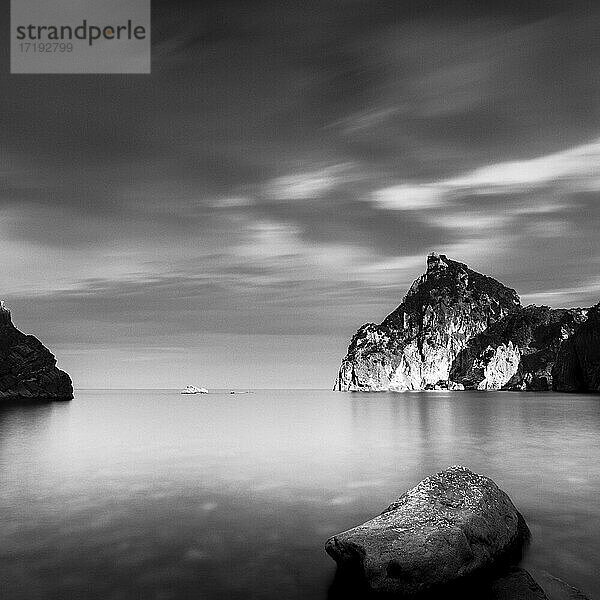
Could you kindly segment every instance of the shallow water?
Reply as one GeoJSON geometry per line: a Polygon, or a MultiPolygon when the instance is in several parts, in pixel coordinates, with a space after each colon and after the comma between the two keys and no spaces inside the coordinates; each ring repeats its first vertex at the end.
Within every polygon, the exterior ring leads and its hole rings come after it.
{"type": "Polygon", "coordinates": [[[346,394],[321,391],[259,391],[246,395],[182,396],[175,391],[80,391],[73,402],[0,407],[0,595],[4,600],[91,599],[326,599],[335,565],[322,549],[328,536],[368,519],[425,476],[457,462],[492,478],[507,491],[528,522],[534,538],[526,565],[547,570],[600,600],[600,397],[526,393],[442,392],[395,394],[346,394]]]}

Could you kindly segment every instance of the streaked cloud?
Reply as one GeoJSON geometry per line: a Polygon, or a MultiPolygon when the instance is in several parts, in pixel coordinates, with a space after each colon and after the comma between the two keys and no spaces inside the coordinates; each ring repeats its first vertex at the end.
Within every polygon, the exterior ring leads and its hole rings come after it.
{"type": "Polygon", "coordinates": [[[329,126],[332,127],[339,127],[346,135],[351,135],[362,130],[367,130],[373,127],[384,123],[392,118],[397,114],[403,110],[402,107],[391,106],[383,108],[375,108],[353,114],[336,121],[329,126]]]}
{"type": "Polygon", "coordinates": [[[319,198],[335,188],[357,179],[359,166],[352,163],[342,163],[321,168],[314,170],[295,173],[278,177],[268,182],[264,188],[264,195],[271,200],[282,200],[289,201],[319,198]]]}
{"type": "Polygon", "coordinates": [[[600,287],[600,278],[597,277],[590,280],[587,284],[579,286],[572,286],[561,288],[546,290],[542,292],[524,294],[521,298],[524,304],[546,304],[563,307],[578,306],[584,308],[589,307],[597,303],[600,287]]]}
{"type": "Polygon", "coordinates": [[[438,184],[425,184],[419,185],[401,184],[375,191],[372,196],[373,201],[375,205],[381,208],[389,210],[404,210],[413,211],[433,209],[443,205],[447,193],[443,186],[438,184]]]}
{"type": "Polygon", "coordinates": [[[456,191],[471,190],[481,194],[489,194],[513,192],[527,192],[533,189],[553,184],[560,184],[568,191],[600,191],[600,139],[571,149],[527,160],[503,162],[476,169],[466,175],[440,182],[441,187],[456,191]]]}
{"type": "MultiPolygon", "coordinates": [[[[600,139],[568,150],[526,160],[503,162],[480,167],[459,176],[431,182],[404,184],[392,186],[375,191],[372,195],[373,204],[381,208],[391,210],[429,210],[447,205],[457,198],[474,195],[519,194],[527,193],[541,189],[558,187],[564,192],[600,191],[600,139]]],[[[532,212],[539,212],[538,208],[532,206],[532,212]]]]}

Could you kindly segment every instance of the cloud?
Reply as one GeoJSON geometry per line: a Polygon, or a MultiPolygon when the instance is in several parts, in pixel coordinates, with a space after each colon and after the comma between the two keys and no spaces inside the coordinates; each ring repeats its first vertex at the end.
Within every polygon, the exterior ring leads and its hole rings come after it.
{"type": "Polygon", "coordinates": [[[578,306],[584,308],[597,304],[600,299],[600,278],[596,277],[591,279],[588,283],[583,285],[552,289],[522,295],[521,299],[524,304],[549,304],[555,307],[569,307],[578,306]]]}
{"type": "Polygon", "coordinates": [[[228,197],[220,198],[216,199],[213,203],[214,208],[228,209],[232,209],[251,206],[253,204],[253,200],[251,198],[240,196],[234,196],[232,197],[228,197]]]}
{"type": "Polygon", "coordinates": [[[288,201],[320,198],[332,190],[344,184],[351,182],[357,178],[358,165],[351,163],[344,163],[333,165],[310,171],[295,173],[278,177],[268,182],[264,188],[264,195],[271,200],[283,200],[288,201]]]}
{"type": "Polygon", "coordinates": [[[391,106],[383,108],[374,108],[353,114],[333,122],[329,127],[341,127],[345,135],[351,135],[362,130],[367,130],[386,122],[398,113],[402,111],[402,107],[391,106]]]}
{"type": "MultiPolygon", "coordinates": [[[[592,142],[559,152],[526,160],[503,162],[477,168],[458,176],[437,181],[396,185],[374,191],[371,198],[375,206],[388,210],[429,210],[451,205],[458,198],[472,196],[519,194],[529,193],[548,188],[557,188],[565,193],[600,191],[600,138],[592,142]]],[[[532,212],[540,212],[539,208],[532,206],[532,212]]],[[[525,210],[520,208],[520,214],[524,214],[525,210]]]]}
{"type": "Polygon", "coordinates": [[[439,185],[450,192],[472,191],[482,194],[489,194],[513,192],[525,192],[552,184],[560,185],[567,191],[600,191],[600,138],[574,148],[527,160],[504,162],[478,168],[462,176],[440,182],[439,185]]]}
{"type": "Polygon", "coordinates": [[[550,238],[571,235],[575,233],[575,229],[572,224],[572,223],[567,220],[555,219],[550,219],[544,221],[531,223],[526,227],[530,234],[538,238],[550,238]]]}
{"type": "Polygon", "coordinates": [[[407,210],[411,211],[436,208],[443,205],[444,199],[446,193],[442,186],[434,184],[425,184],[419,185],[401,184],[375,191],[372,196],[372,200],[376,206],[388,210],[407,210]]]}

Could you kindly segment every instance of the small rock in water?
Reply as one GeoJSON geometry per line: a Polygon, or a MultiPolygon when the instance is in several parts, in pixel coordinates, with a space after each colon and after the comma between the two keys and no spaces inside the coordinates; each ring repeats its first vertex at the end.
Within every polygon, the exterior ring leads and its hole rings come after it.
{"type": "Polygon", "coordinates": [[[529,573],[523,569],[513,567],[510,571],[494,580],[491,586],[490,600],[549,600],[543,589],[539,586],[529,573]]]}
{"type": "Polygon", "coordinates": [[[425,479],[394,502],[380,515],[354,528],[332,537],[326,542],[326,550],[338,564],[339,570],[359,579],[370,592],[412,595],[435,591],[479,576],[506,564],[511,558],[520,554],[524,543],[530,536],[524,520],[507,495],[491,479],[476,474],[462,466],[453,466],[425,479]]]}
{"type": "Polygon", "coordinates": [[[537,570],[532,570],[532,573],[536,580],[542,587],[550,600],[590,600],[581,591],[545,571],[537,570]]]}

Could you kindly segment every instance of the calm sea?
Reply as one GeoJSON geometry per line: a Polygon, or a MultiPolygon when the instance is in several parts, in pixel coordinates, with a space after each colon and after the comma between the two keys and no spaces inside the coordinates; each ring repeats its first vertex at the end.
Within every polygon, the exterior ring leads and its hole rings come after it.
{"type": "Polygon", "coordinates": [[[245,395],[217,394],[189,396],[166,390],[80,391],[73,402],[0,407],[0,595],[3,600],[258,599],[326,599],[335,565],[322,549],[328,536],[371,518],[421,478],[457,462],[493,478],[511,497],[530,525],[534,540],[526,560],[529,566],[542,568],[600,599],[600,397],[526,393],[468,393],[346,394],[323,391],[258,391],[245,395]]]}

